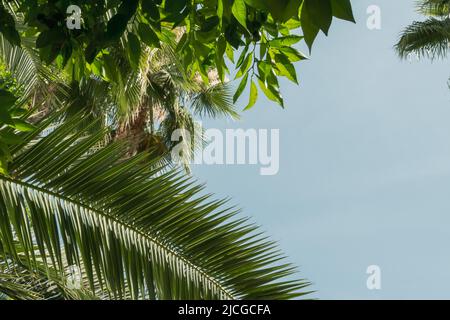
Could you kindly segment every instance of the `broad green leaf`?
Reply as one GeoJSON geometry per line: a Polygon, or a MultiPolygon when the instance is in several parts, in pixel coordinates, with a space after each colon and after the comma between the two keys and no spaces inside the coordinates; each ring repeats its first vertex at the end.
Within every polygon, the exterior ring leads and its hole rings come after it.
{"type": "Polygon", "coordinates": [[[332,9],[333,15],[334,16],[340,19],[348,21],[355,22],[355,20],[352,9],[350,0],[331,0],[332,9]]]}
{"type": "Polygon", "coordinates": [[[242,40],[242,36],[238,30],[238,26],[235,24],[228,24],[228,25],[225,30],[225,37],[227,41],[233,48],[237,50],[242,46],[245,44],[242,40]]]}
{"type": "Polygon", "coordinates": [[[24,108],[20,108],[16,107],[17,108],[14,108],[10,110],[11,116],[16,117],[20,117],[28,113],[30,111],[24,108]]]}
{"type": "Polygon", "coordinates": [[[255,85],[254,81],[251,81],[250,91],[249,102],[247,106],[245,107],[244,111],[247,110],[251,109],[256,103],[258,98],[258,90],[256,84],[255,85]]]}
{"type": "Polygon", "coordinates": [[[258,78],[258,82],[261,89],[266,96],[268,98],[273,101],[277,103],[282,107],[284,108],[284,103],[281,95],[279,91],[279,89],[274,86],[267,83],[267,84],[259,79],[258,78]]]}
{"type": "Polygon", "coordinates": [[[9,42],[13,45],[20,46],[21,44],[21,40],[20,35],[17,30],[13,27],[9,26],[1,26],[0,24],[0,31],[6,39],[9,42]]]}
{"type": "Polygon", "coordinates": [[[17,99],[12,93],[6,90],[2,89],[0,89],[0,109],[8,109],[14,105],[17,99]]]}
{"type": "Polygon", "coordinates": [[[126,15],[122,14],[116,14],[116,15],[112,17],[109,21],[107,25],[106,36],[107,40],[111,41],[116,40],[122,36],[125,31],[126,30],[129,19],[126,15]]]}
{"type": "Polygon", "coordinates": [[[262,42],[260,43],[259,58],[260,60],[264,59],[264,58],[266,55],[268,47],[268,43],[264,42],[262,42]]]}
{"type": "Polygon", "coordinates": [[[103,63],[104,61],[103,67],[104,75],[107,79],[108,81],[112,81],[118,83],[120,82],[120,73],[118,73],[116,68],[116,64],[112,56],[108,54],[108,55],[103,56],[103,63]]]}
{"type": "Polygon", "coordinates": [[[175,52],[182,52],[185,48],[188,42],[188,34],[186,33],[184,33],[178,42],[176,47],[175,52]]]}
{"type": "Polygon", "coordinates": [[[18,135],[12,132],[2,131],[4,132],[0,132],[0,140],[1,140],[7,144],[11,145],[14,144],[19,144],[23,142],[23,139],[18,135]]]}
{"type": "Polygon", "coordinates": [[[228,58],[233,64],[234,62],[234,51],[232,47],[232,46],[227,43],[226,50],[227,51],[225,51],[228,58]]]}
{"type": "Polygon", "coordinates": [[[51,29],[43,32],[39,35],[36,41],[36,48],[43,48],[52,45],[56,43],[59,43],[63,41],[65,37],[63,30],[54,28],[56,29],[51,29]]]}
{"type": "Polygon", "coordinates": [[[301,12],[301,18],[303,34],[305,41],[308,46],[309,50],[311,51],[314,41],[318,34],[320,29],[312,20],[312,18],[308,11],[308,10],[305,9],[305,3],[304,5],[301,12]]]}
{"type": "Polygon", "coordinates": [[[0,124],[2,125],[4,124],[11,125],[13,124],[13,120],[9,111],[9,110],[1,108],[0,109],[0,124]]]}
{"type": "MultiPolygon", "coordinates": [[[[294,80],[291,63],[305,58],[292,47],[301,39],[295,29],[302,27],[305,41],[310,49],[320,29],[327,33],[333,17],[354,21],[349,0],[201,0],[197,1],[181,0],[116,0],[100,1],[93,10],[87,1],[78,1],[83,13],[82,26],[81,30],[70,30],[65,27],[63,19],[66,15],[64,1],[22,1],[20,12],[26,19],[26,25],[22,27],[22,18],[17,21],[17,29],[25,36],[38,37],[39,54],[42,60],[49,63],[57,59],[55,67],[62,69],[68,64],[66,71],[77,80],[82,80],[83,76],[106,74],[104,52],[110,51],[114,57],[115,62],[109,73],[108,79],[119,88],[124,87],[124,82],[116,83],[111,73],[117,72],[115,64],[126,65],[131,64],[135,69],[138,64],[138,42],[132,39],[130,44],[126,38],[129,32],[133,32],[141,42],[153,48],[165,43],[172,47],[179,41],[177,48],[180,64],[188,79],[200,74],[204,82],[208,81],[208,70],[217,69],[220,79],[224,79],[228,69],[221,54],[224,47],[221,41],[226,40],[225,54],[234,64],[229,66],[237,72],[241,78],[250,68],[247,51],[235,64],[234,62],[245,47],[256,51],[253,59],[267,60],[268,48],[276,48],[278,53],[285,55],[290,63],[275,67],[277,75],[282,74],[294,80]],[[122,58],[128,59],[127,64],[122,64],[122,58]],[[92,66],[93,62],[98,61],[98,65],[92,66]],[[125,57],[118,57],[125,52],[125,57]]],[[[0,9],[0,28],[4,34],[7,27],[15,29],[14,14],[3,14],[0,9]]],[[[267,77],[261,74],[265,82],[270,81],[268,87],[272,86],[277,89],[273,76],[267,77]]],[[[0,8],[4,9],[8,3],[4,0],[0,8]]],[[[17,11],[13,7],[8,6],[8,10],[17,11]]],[[[120,73],[128,72],[121,68],[120,73]]]]}
{"type": "Polygon", "coordinates": [[[150,18],[154,21],[159,21],[160,17],[159,9],[158,8],[153,0],[141,0],[141,5],[142,11],[146,17],[150,18]]]}
{"type": "Polygon", "coordinates": [[[249,75],[247,72],[241,81],[233,97],[233,103],[237,103],[236,102],[242,94],[245,89],[246,86],[248,81],[249,75]]]}
{"type": "Polygon", "coordinates": [[[301,27],[301,24],[300,17],[296,17],[289,20],[284,24],[289,31],[297,29],[301,27]]]}
{"type": "Polygon", "coordinates": [[[127,48],[130,61],[132,68],[136,70],[139,66],[139,61],[141,54],[141,45],[138,37],[133,33],[129,33],[128,36],[127,48]]]}
{"type": "Polygon", "coordinates": [[[217,14],[220,20],[220,24],[222,27],[222,21],[224,13],[224,5],[223,1],[225,0],[218,0],[217,7],[217,14]]]}
{"type": "Polygon", "coordinates": [[[297,84],[298,84],[297,76],[296,71],[294,66],[285,55],[280,54],[276,54],[278,55],[275,55],[276,66],[279,75],[287,77],[288,79],[297,84]]]}
{"type": "MultiPolygon", "coordinates": [[[[270,12],[276,21],[285,22],[294,17],[298,17],[299,13],[299,8],[302,3],[302,0],[268,0],[268,5],[270,12]]],[[[314,0],[317,1],[323,1],[321,0],[314,0]]]]}
{"type": "Polygon", "coordinates": [[[291,47],[283,47],[277,49],[284,54],[286,56],[287,56],[290,62],[296,62],[307,59],[307,57],[302,53],[296,49],[291,47]]]}
{"type": "MultiPolygon", "coordinates": [[[[204,23],[202,23],[200,32],[204,32],[207,33],[211,31],[218,26],[220,22],[220,18],[217,16],[212,16],[205,20],[204,23]]],[[[216,38],[215,35],[214,38],[216,38]]]]}
{"type": "Polygon", "coordinates": [[[232,8],[232,12],[234,16],[243,27],[247,28],[247,8],[245,3],[244,0],[234,0],[234,2],[232,8]]]}
{"type": "Polygon", "coordinates": [[[10,161],[12,158],[12,156],[10,151],[8,145],[4,143],[0,140],[0,157],[4,159],[6,159],[6,161],[10,161]]]}
{"type": "Polygon", "coordinates": [[[259,77],[264,80],[266,79],[272,70],[272,66],[270,62],[266,61],[258,61],[257,66],[259,74],[259,77]]]}
{"type": "Polygon", "coordinates": [[[327,35],[332,22],[332,18],[333,16],[332,12],[332,8],[330,0],[304,0],[302,11],[302,23],[304,23],[303,18],[307,17],[308,21],[317,27],[321,30],[327,35]]]}
{"type": "Polygon", "coordinates": [[[216,53],[216,57],[215,55],[217,69],[219,76],[222,82],[223,80],[224,82],[225,78],[224,66],[226,66],[224,59],[224,57],[226,49],[227,44],[225,39],[223,38],[225,37],[220,37],[218,40],[217,48],[216,53]]]}
{"type": "Polygon", "coordinates": [[[14,125],[10,126],[20,131],[26,132],[35,130],[37,128],[31,124],[21,119],[13,119],[13,124],[14,125]]]}
{"type": "Polygon", "coordinates": [[[20,46],[21,42],[20,35],[16,29],[14,17],[4,8],[2,3],[0,1],[0,31],[6,39],[9,42],[13,45],[20,46]]]}
{"type": "Polygon", "coordinates": [[[39,55],[42,61],[43,61],[48,65],[50,65],[57,57],[59,53],[59,46],[58,44],[54,44],[41,48],[39,51],[39,55]]]}
{"type": "MultiPolygon", "coordinates": [[[[160,40],[158,36],[149,25],[142,23],[140,23],[138,27],[138,33],[140,38],[144,43],[150,47],[155,48],[159,48],[161,47],[160,42],[160,40]]],[[[186,39],[186,37],[183,38],[186,39]]]]}
{"type": "Polygon", "coordinates": [[[271,47],[280,47],[291,46],[299,42],[303,37],[295,35],[288,35],[288,36],[276,38],[268,42],[271,47]]]}
{"type": "Polygon", "coordinates": [[[244,0],[246,4],[254,8],[262,10],[269,10],[269,8],[268,1],[254,0],[244,0]]]}
{"type": "Polygon", "coordinates": [[[126,15],[129,19],[135,14],[138,8],[139,4],[139,0],[127,0],[125,1],[121,1],[121,3],[118,9],[118,13],[126,15]]]}
{"type": "Polygon", "coordinates": [[[248,45],[246,46],[245,46],[240,55],[236,63],[236,68],[240,68],[244,61],[247,56],[247,54],[249,49],[249,45],[248,45]]]}
{"type": "Polygon", "coordinates": [[[165,3],[165,8],[164,6],[165,11],[172,14],[176,14],[181,12],[187,6],[188,2],[188,0],[166,0],[165,3]]]}
{"type": "Polygon", "coordinates": [[[85,49],[85,53],[86,61],[87,63],[92,64],[100,51],[101,50],[92,43],[85,49]]]}
{"type": "Polygon", "coordinates": [[[253,52],[250,52],[246,57],[243,62],[239,70],[236,75],[236,79],[242,77],[242,75],[246,74],[250,67],[252,66],[253,62],[253,52]]]}

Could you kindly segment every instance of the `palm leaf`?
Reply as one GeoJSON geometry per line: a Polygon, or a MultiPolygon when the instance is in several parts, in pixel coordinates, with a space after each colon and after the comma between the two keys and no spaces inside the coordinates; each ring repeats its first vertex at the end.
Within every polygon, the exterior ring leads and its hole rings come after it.
{"type": "Polygon", "coordinates": [[[445,17],[449,15],[450,13],[450,1],[448,0],[428,0],[424,1],[420,1],[418,4],[418,8],[419,12],[423,14],[428,16],[445,17]]]}
{"type": "MultiPolygon", "coordinates": [[[[24,255],[20,254],[20,261],[13,261],[7,258],[4,253],[0,253],[0,294],[4,299],[27,300],[60,300],[64,299],[77,300],[96,300],[99,298],[92,295],[89,291],[77,288],[70,281],[71,270],[65,270],[66,278],[59,277],[56,271],[48,268],[42,261],[34,266],[27,265],[26,260],[24,255]]],[[[86,279],[80,278],[80,283],[86,283],[86,279]]]]}
{"type": "MultiPolygon", "coordinates": [[[[211,200],[210,196],[202,195],[202,188],[179,172],[145,164],[148,154],[141,154],[131,159],[123,160],[122,145],[113,144],[98,150],[93,148],[104,139],[105,132],[91,133],[91,128],[75,131],[85,121],[80,117],[74,117],[63,125],[55,128],[46,136],[31,134],[25,136],[26,143],[13,150],[14,161],[11,166],[11,176],[0,176],[0,251],[12,261],[25,260],[28,266],[39,266],[43,263],[48,270],[56,270],[63,278],[65,269],[73,264],[79,267],[88,283],[86,289],[94,295],[115,298],[154,299],[288,299],[304,295],[309,282],[302,280],[285,280],[295,271],[291,265],[281,262],[283,257],[274,244],[258,231],[256,226],[237,216],[239,211],[224,206],[226,201],[211,200]]],[[[40,132],[48,126],[43,123],[40,132]]]]}
{"type": "Polygon", "coordinates": [[[192,108],[195,113],[201,116],[208,116],[214,118],[221,116],[229,116],[234,119],[239,119],[239,114],[235,110],[233,103],[231,92],[229,85],[219,82],[215,84],[208,87],[202,86],[198,93],[194,95],[192,103],[192,108]]]}
{"type": "Polygon", "coordinates": [[[15,300],[31,300],[44,299],[44,297],[34,290],[32,286],[28,284],[24,284],[20,283],[25,275],[19,275],[21,279],[18,279],[18,276],[0,273],[0,300],[10,299],[15,300]]]}
{"type": "Polygon", "coordinates": [[[442,58],[446,56],[449,50],[450,30],[450,18],[442,19],[431,18],[422,22],[414,22],[403,31],[400,39],[396,47],[397,51],[402,58],[406,58],[409,54],[414,53],[421,57],[438,58],[442,58]]]}

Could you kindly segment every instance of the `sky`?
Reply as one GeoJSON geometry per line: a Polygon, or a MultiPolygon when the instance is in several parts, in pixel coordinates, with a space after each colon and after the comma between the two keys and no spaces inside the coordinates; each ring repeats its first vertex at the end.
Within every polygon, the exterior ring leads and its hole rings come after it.
{"type": "MultiPolygon", "coordinates": [[[[207,184],[207,190],[220,198],[228,197],[280,244],[288,260],[299,267],[298,277],[310,280],[316,293],[309,298],[332,299],[450,299],[450,91],[447,85],[450,72],[446,61],[401,61],[393,49],[400,31],[414,20],[423,19],[415,13],[414,0],[352,0],[357,24],[334,20],[329,36],[320,35],[316,42],[309,60],[296,65],[300,80],[300,86],[285,81],[281,84],[286,105],[284,110],[260,96],[257,105],[251,110],[243,113],[240,121],[216,120],[202,122],[206,128],[280,129],[280,169],[276,176],[260,176],[258,166],[244,165],[198,165],[193,168],[196,179],[207,184]],[[366,11],[371,4],[381,8],[381,30],[369,30],[365,24],[369,16],[366,11]],[[372,265],[379,265],[381,273],[381,290],[367,289],[367,268],[372,265]]],[[[246,96],[237,107],[245,107],[246,96]]]]}

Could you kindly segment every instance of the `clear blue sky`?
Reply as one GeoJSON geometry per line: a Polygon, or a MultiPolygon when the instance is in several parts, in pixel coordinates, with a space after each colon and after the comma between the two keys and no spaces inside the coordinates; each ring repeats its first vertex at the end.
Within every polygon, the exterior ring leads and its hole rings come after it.
{"type": "Polygon", "coordinates": [[[316,43],[310,60],[297,65],[301,86],[283,82],[286,111],[263,99],[238,122],[205,121],[205,127],[228,128],[280,128],[280,173],[275,176],[260,176],[258,166],[196,166],[193,173],[201,181],[207,182],[208,190],[220,197],[228,196],[279,242],[290,261],[299,266],[301,275],[314,282],[315,297],[326,299],[450,298],[450,91],[447,86],[450,69],[447,61],[407,63],[398,59],[393,49],[400,30],[417,17],[412,0],[353,0],[357,25],[335,20],[328,39],[321,35],[316,43]],[[381,266],[382,290],[370,292],[366,287],[366,267],[373,264],[381,266]],[[372,32],[366,28],[367,7],[373,4],[381,6],[382,30],[372,32]]]}

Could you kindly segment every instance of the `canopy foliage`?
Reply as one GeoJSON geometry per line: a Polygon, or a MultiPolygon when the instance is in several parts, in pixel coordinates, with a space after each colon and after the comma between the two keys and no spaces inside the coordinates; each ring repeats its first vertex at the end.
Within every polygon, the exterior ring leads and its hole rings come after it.
{"type": "MultiPolygon", "coordinates": [[[[153,48],[175,36],[172,30],[182,28],[182,36],[177,40],[180,58],[186,70],[193,76],[199,74],[208,82],[208,70],[217,68],[221,81],[225,79],[230,61],[239,77],[244,76],[235,96],[235,101],[250,82],[257,81],[261,89],[268,98],[283,106],[283,99],[279,89],[278,77],[285,77],[294,82],[299,81],[293,64],[306,57],[292,46],[303,39],[311,47],[320,30],[327,34],[334,17],[354,22],[350,0],[169,0],[96,0],[55,0],[49,1],[27,0],[15,0],[0,4],[0,31],[13,44],[20,45],[23,32],[38,34],[36,45],[42,59],[49,64],[56,60],[61,67],[72,61],[75,74],[93,73],[101,77],[108,70],[114,69],[108,56],[108,50],[120,41],[127,41],[130,63],[137,67],[139,54],[144,44],[153,48]],[[71,5],[77,5],[81,10],[81,29],[67,29],[67,8],[71,5]],[[30,27],[24,31],[16,29],[14,20],[18,17],[23,17],[25,24],[30,27]],[[303,33],[302,37],[295,31],[301,27],[303,33]]],[[[247,108],[251,108],[256,100],[256,85],[251,85],[251,97],[247,108]]]]}

